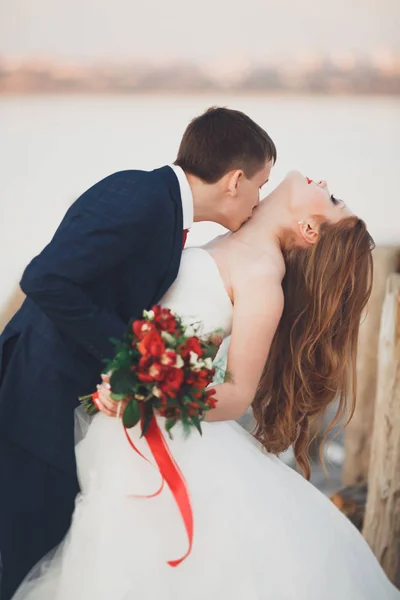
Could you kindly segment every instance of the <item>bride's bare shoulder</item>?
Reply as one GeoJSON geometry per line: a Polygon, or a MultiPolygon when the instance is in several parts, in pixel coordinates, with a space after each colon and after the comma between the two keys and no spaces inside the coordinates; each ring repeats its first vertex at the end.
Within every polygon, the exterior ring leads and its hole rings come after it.
{"type": "Polygon", "coordinates": [[[214,258],[218,266],[226,287],[234,304],[240,298],[247,302],[253,297],[255,300],[264,298],[267,293],[270,299],[275,298],[277,305],[281,305],[283,296],[281,283],[285,273],[285,264],[280,250],[271,244],[271,247],[265,247],[261,252],[258,248],[239,243],[233,243],[229,235],[209,243],[205,248],[214,258]]]}
{"type": "Polygon", "coordinates": [[[282,255],[272,247],[270,252],[258,252],[251,248],[246,248],[231,254],[229,263],[230,267],[232,282],[235,287],[273,285],[281,288],[281,284],[285,273],[285,264],[282,255]]]}

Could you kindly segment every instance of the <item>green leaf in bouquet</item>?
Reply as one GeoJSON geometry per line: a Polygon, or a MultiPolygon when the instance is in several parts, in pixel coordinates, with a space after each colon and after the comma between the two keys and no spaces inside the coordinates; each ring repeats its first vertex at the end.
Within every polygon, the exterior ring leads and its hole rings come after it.
{"type": "Polygon", "coordinates": [[[188,439],[190,436],[192,432],[192,426],[191,421],[190,421],[187,419],[183,419],[182,421],[183,429],[184,439],[188,439]]]}
{"type": "Polygon", "coordinates": [[[123,415],[123,423],[126,428],[131,428],[135,426],[139,422],[141,414],[140,407],[139,403],[135,400],[130,400],[125,409],[123,415]]]}
{"type": "Polygon", "coordinates": [[[121,367],[129,367],[131,363],[131,359],[130,348],[126,346],[125,347],[121,347],[116,354],[115,359],[121,367]]]}
{"type": "Polygon", "coordinates": [[[131,345],[128,340],[122,340],[112,339],[111,341],[116,346],[114,356],[112,359],[108,359],[104,361],[107,365],[105,371],[102,372],[112,371],[121,367],[121,366],[130,364],[129,357],[130,357],[129,352],[131,348],[131,345]]]}
{"type": "Polygon", "coordinates": [[[208,344],[202,344],[203,355],[202,357],[203,359],[207,358],[211,358],[213,359],[216,353],[214,347],[208,344]]]}
{"type": "Polygon", "coordinates": [[[121,401],[128,397],[125,395],[127,394],[117,394],[112,392],[110,395],[111,399],[117,401],[121,401]]]}
{"type": "Polygon", "coordinates": [[[112,372],[110,380],[111,390],[116,394],[123,394],[126,396],[130,394],[132,386],[134,382],[130,367],[125,366],[117,369],[112,372]]]}
{"type": "Polygon", "coordinates": [[[142,430],[141,437],[143,437],[147,432],[153,417],[153,408],[152,403],[153,402],[149,401],[144,403],[144,415],[142,425],[142,430]]]}
{"type": "Polygon", "coordinates": [[[169,436],[169,439],[172,440],[173,438],[172,433],[171,435],[171,430],[174,426],[176,423],[174,420],[170,419],[166,421],[165,428],[169,436]]]}
{"type": "Polygon", "coordinates": [[[201,423],[199,418],[196,416],[192,416],[191,421],[192,419],[192,423],[196,428],[200,434],[201,436],[202,434],[201,423]]]}

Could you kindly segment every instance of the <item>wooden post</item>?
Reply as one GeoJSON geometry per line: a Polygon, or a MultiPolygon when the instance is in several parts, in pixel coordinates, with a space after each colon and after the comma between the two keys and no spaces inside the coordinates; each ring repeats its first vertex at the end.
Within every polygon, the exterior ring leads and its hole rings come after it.
{"type": "Polygon", "coordinates": [[[388,280],[382,315],[379,344],[378,369],[378,381],[374,424],[372,437],[368,492],[363,532],[366,539],[388,576],[395,584],[399,585],[400,551],[400,274],[392,274],[388,280]]]}
{"type": "Polygon", "coordinates": [[[343,486],[352,486],[366,483],[368,478],[371,435],[373,426],[374,408],[376,393],[377,365],[377,359],[379,328],[387,279],[390,274],[398,271],[399,263],[400,249],[395,247],[377,247],[374,251],[374,281],[371,297],[367,309],[367,314],[362,323],[360,329],[359,346],[357,368],[358,385],[357,390],[357,405],[353,418],[346,429],[345,438],[345,457],[342,475],[343,486]]]}

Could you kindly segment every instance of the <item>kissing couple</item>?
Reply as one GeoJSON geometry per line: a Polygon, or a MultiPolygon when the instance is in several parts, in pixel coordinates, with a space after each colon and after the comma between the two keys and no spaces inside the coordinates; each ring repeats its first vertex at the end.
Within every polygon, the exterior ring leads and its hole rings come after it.
{"type": "MultiPolygon", "coordinates": [[[[400,593],[389,581],[362,536],[338,509],[308,481],[310,422],[336,400],[341,411],[352,411],[359,322],[371,292],[373,243],[364,222],[333,194],[324,180],[311,180],[294,170],[260,201],[260,194],[278,157],[275,144],[265,131],[241,111],[213,107],[187,125],[175,163],[149,172],[132,170],[115,173],[92,186],[71,206],[49,244],[26,268],[20,284],[27,297],[0,337],[0,550],[3,563],[2,600],[280,600],[399,600],[400,593]],[[186,480],[194,516],[193,548],[181,565],[172,568],[166,561],[183,554],[187,547],[186,533],[170,489],[148,500],[134,496],[151,493],[159,481],[157,470],[133,452],[124,435],[119,412],[106,380],[97,393],[99,413],[92,418],[84,437],[74,443],[74,417],[79,397],[95,391],[105,362],[115,354],[111,338],[122,339],[129,323],[157,303],[190,322],[200,322],[204,335],[217,330],[230,337],[226,380],[215,385],[217,403],[202,423],[203,435],[185,436],[178,423],[164,441],[186,480]],[[197,221],[215,221],[230,231],[203,246],[184,248],[187,230],[197,221]],[[235,421],[252,406],[257,425],[250,436],[235,421]],[[301,474],[294,471],[278,458],[291,445],[301,474]]],[[[129,431],[131,442],[146,456],[149,452],[138,426],[129,431]]]]}

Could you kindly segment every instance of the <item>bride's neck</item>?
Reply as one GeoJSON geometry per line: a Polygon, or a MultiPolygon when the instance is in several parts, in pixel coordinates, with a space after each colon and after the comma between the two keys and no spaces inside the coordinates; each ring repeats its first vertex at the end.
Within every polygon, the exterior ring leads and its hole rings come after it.
{"type": "Polygon", "coordinates": [[[279,190],[274,190],[271,194],[264,199],[255,210],[251,219],[244,224],[238,231],[232,234],[231,239],[244,243],[249,246],[254,247],[261,251],[266,250],[268,252],[273,244],[280,252],[285,244],[286,233],[293,228],[293,218],[289,211],[287,199],[283,197],[279,190]]]}

